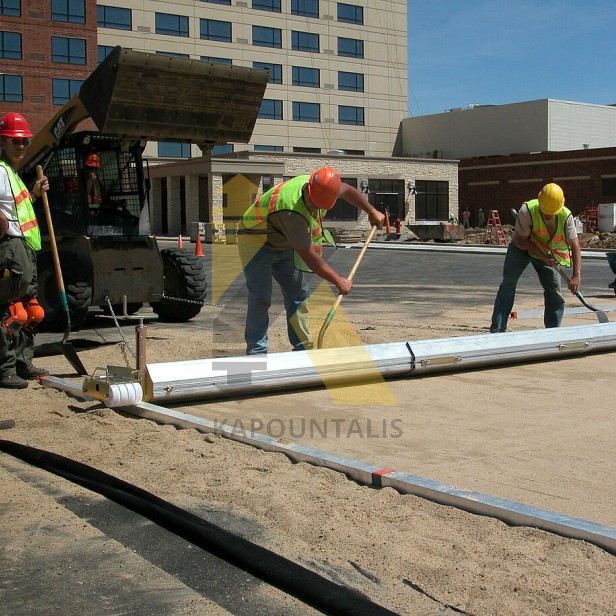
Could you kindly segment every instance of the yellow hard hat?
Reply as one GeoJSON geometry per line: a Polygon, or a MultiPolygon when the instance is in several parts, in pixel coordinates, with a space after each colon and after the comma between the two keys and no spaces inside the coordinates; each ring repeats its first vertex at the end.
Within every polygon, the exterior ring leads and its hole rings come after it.
{"type": "Polygon", "coordinates": [[[565,201],[563,190],[560,186],[554,183],[549,183],[543,187],[538,196],[541,213],[548,215],[557,215],[563,208],[565,201]]]}

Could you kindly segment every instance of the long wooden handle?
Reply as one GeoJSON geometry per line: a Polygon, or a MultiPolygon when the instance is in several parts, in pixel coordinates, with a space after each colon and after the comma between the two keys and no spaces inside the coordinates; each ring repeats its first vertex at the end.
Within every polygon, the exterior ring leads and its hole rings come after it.
{"type": "MultiPolygon", "coordinates": [[[[332,321],[339,306],[344,296],[343,294],[339,294],[334,304],[330,310],[322,326],[318,336],[317,345],[318,349],[322,348],[323,337],[327,329],[332,321]]],[[[372,226],[370,233],[363,246],[347,278],[352,281],[354,276],[355,275],[367,249],[377,230],[377,226],[372,226]]]]}
{"type": "MultiPolygon", "coordinates": [[[[59,288],[61,301],[68,314],[68,306],[63,279],[58,252],[48,199],[47,193],[41,186],[41,194],[48,230],[57,282],[59,288]]],[[[38,180],[43,179],[43,171],[41,166],[38,164],[36,168],[38,180]]]]}

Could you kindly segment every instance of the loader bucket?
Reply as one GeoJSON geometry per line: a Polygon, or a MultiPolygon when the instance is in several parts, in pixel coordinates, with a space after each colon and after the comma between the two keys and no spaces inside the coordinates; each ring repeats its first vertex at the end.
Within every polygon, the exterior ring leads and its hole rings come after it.
{"type": "Polygon", "coordinates": [[[233,142],[247,143],[251,137],[269,77],[269,71],[128,50],[117,46],[83,83],[79,95],[84,106],[101,132],[138,139],[195,143],[199,145],[212,145],[233,142]]]}

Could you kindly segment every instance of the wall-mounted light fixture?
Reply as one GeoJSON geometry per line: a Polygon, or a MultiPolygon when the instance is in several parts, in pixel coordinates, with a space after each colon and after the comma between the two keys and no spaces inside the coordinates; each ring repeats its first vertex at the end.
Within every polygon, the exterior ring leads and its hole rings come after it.
{"type": "Polygon", "coordinates": [[[407,191],[409,195],[417,195],[418,193],[417,189],[415,185],[409,183],[407,191]]]}
{"type": "Polygon", "coordinates": [[[360,187],[361,193],[364,194],[370,194],[370,188],[367,182],[361,182],[360,187]]]}

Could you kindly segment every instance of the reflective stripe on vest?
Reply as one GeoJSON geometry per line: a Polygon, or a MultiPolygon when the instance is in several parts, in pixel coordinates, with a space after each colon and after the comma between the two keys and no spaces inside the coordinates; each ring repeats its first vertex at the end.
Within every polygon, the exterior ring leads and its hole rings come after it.
{"type": "MultiPolygon", "coordinates": [[[[318,210],[317,218],[312,216],[303,200],[302,189],[309,180],[310,175],[301,175],[286,181],[270,189],[259,198],[244,213],[242,220],[244,227],[249,230],[266,221],[269,214],[284,210],[298,212],[309,224],[311,241],[317,254],[321,257],[323,239],[335,247],[335,242],[327,230],[323,229],[321,220],[328,210],[318,210]]],[[[311,271],[298,254],[294,251],[294,264],[296,268],[305,271],[311,271]]]]}
{"type": "MultiPolygon", "coordinates": [[[[541,213],[538,200],[534,199],[526,203],[531,215],[532,224],[532,228],[531,232],[538,241],[552,252],[557,261],[562,266],[567,267],[571,266],[569,247],[566,240],[565,229],[565,223],[571,212],[564,206],[556,217],[557,221],[556,230],[554,235],[551,239],[541,213]]],[[[531,249],[528,253],[534,258],[541,259],[540,255],[531,249]]]]}
{"type": "Polygon", "coordinates": [[[9,182],[15,203],[18,222],[21,230],[27,243],[35,250],[40,250],[41,246],[41,238],[37,220],[35,215],[31,196],[18,174],[4,161],[0,159],[0,165],[6,169],[9,182]]]}

